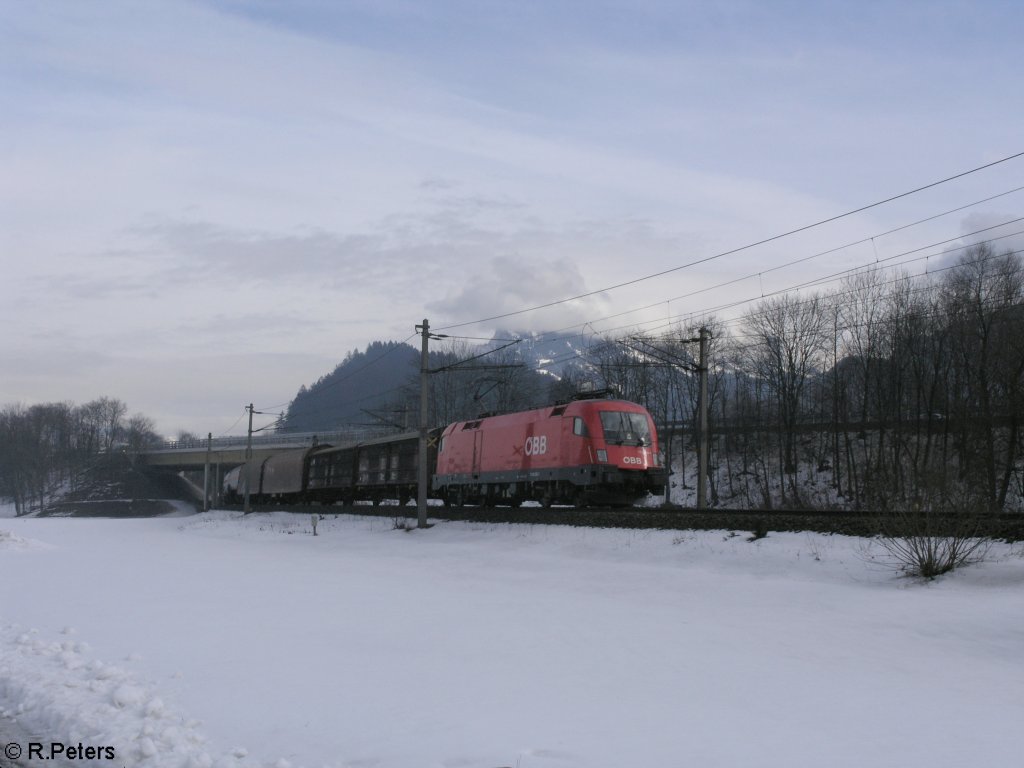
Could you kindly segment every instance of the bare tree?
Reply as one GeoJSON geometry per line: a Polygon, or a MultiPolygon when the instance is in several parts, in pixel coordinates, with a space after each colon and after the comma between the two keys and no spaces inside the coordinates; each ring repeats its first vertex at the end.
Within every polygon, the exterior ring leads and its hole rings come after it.
{"type": "Polygon", "coordinates": [[[27,511],[33,483],[29,472],[32,449],[25,409],[19,405],[8,405],[0,413],[0,492],[14,500],[16,515],[22,515],[27,511]]]}
{"type": "Polygon", "coordinates": [[[805,298],[790,294],[766,300],[744,316],[744,330],[752,343],[747,349],[747,362],[751,370],[766,383],[775,399],[780,429],[782,472],[791,476],[791,491],[798,492],[794,475],[797,468],[797,426],[800,420],[804,397],[810,377],[823,366],[828,345],[828,331],[831,321],[825,302],[819,294],[805,298]]]}
{"type": "Polygon", "coordinates": [[[125,437],[126,447],[129,453],[136,453],[160,442],[160,437],[156,431],[153,420],[142,414],[136,414],[128,419],[125,429],[125,437]]]}
{"type": "Polygon", "coordinates": [[[949,317],[956,362],[953,379],[956,397],[955,406],[961,444],[961,476],[972,483],[981,478],[982,495],[993,509],[1003,508],[1012,477],[1019,470],[1016,465],[1019,452],[1022,394],[1024,387],[1024,348],[1020,341],[1024,326],[1024,274],[1019,257],[1010,254],[996,255],[990,245],[983,243],[971,248],[943,283],[944,307],[949,317]]]}
{"type": "Polygon", "coordinates": [[[102,425],[102,449],[109,454],[116,444],[122,440],[124,429],[124,417],[127,412],[127,406],[117,398],[102,397],[97,401],[102,425]]]}

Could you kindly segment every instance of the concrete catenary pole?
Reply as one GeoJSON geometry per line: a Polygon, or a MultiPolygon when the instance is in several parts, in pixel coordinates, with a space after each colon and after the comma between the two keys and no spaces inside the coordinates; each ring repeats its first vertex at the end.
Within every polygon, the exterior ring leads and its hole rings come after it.
{"type": "Polygon", "coordinates": [[[246,409],[248,412],[248,433],[245,457],[245,463],[241,472],[241,476],[245,480],[244,503],[244,513],[248,514],[251,510],[250,493],[250,481],[251,477],[250,466],[252,458],[252,428],[254,407],[251,402],[246,409]]]}
{"type": "Polygon", "coordinates": [[[415,329],[421,331],[420,401],[418,455],[418,483],[417,504],[418,528],[427,528],[427,498],[428,488],[427,443],[429,424],[428,415],[429,393],[429,368],[428,361],[429,323],[425,317],[421,326],[415,326],[415,329]]]}
{"type": "Polygon", "coordinates": [[[705,510],[707,506],[707,495],[706,491],[708,470],[708,448],[709,444],[708,435],[708,329],[702,325],[699,334],[699,388],[698,417],[699,445],[697,491],[697,510],[705,510]]]}
{"type": "Polygon", "coordinates": [[[212,431],[208,435],[206,456],[204,470],[204,500],[203,511],[209,511],[210,507],[210,472],[211,462],[212,440],[212,431]]]}

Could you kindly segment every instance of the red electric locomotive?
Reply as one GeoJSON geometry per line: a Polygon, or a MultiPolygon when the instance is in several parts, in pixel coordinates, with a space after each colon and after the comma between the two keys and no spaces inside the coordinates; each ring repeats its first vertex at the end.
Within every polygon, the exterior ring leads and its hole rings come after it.
{"type": "Polygon", "coordinates": [[[649,494],[662,494],[667,476],[652,417],[642,406],[628,401],[609,399],[588,399],[545,408],[454,423],[445,429],[439,443],[433,489],[450,503],[520,503],[531,498],[548,507],[551,503],[630,505],[649,494]]]}

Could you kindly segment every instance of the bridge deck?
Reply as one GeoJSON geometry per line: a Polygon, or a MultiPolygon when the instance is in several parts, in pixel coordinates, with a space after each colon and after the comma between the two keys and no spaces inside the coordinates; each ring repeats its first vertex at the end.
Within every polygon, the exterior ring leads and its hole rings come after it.
{"type": "MultiPolygon", "coordinates": [[[[140,461],[149,467],[183,470],[203,468],[207,463],[234,466],[246,462],[247,439],[244,435],[216,438],[166,442],[138,454],[140,461]]],[[[321,445],[342,446],[381,436],[381,431],[362,428],[322,433],[291,433],[254,436],[252,440],[252,457],[257,461],[281,452],[321,445]]]]}

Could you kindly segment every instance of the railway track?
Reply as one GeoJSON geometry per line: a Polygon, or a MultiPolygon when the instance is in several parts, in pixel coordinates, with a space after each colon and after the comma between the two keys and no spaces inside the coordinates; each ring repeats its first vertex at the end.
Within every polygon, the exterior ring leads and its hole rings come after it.
{"type": "MultiPolygon", "coordinates": [[[[494,507],[453,507],[431,506],[428,511],[429,518],[440,520],[611,528],[678,530],[728,530],[747,531],[760,535],[770,531],[813,532],[862,536],[873,536],[892,529],[907,517],[898,512],[790,509],[716,509],[702,511],[678,508],[654,508],[494,507]]],[[[311,515],[349,514],[400,519],[417,517],[414,506],[383,505],[377,506],[361,505],[270,504],[253,506],[253,512],[282,511],[311,515]]],[[[1024,513],[995,513],[977,516],[977,534],[1010,541],[1024,541],[1024,513]]],[[[964,519],[951,516],[932,516],[929,530],[935,536],[963,530],[964,519]]],[[[242,511],[241,505],[229,505],[225,508],[242,511]]]]}

